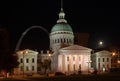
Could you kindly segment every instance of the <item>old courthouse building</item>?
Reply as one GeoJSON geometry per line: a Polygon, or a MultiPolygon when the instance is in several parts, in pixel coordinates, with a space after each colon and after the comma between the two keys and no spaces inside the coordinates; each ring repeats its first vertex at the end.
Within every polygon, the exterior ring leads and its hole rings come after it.
{"type": "MultiPolygon", "coordinates": [[[[84,73],[85,71],[85,73],[91,70],[91,69],[95,69],[104,68],[109,67],[110,69],[111,63],[109,62],[111,58],[110,54],[104,57],[108,59],[107,62],[106,63],[101,63],[103,64],[98,66],[98,64],[95,64],[93,63],[98,63],[97,61],[101,58],[104,58],[102,57],[102,53],[100,54],[99,55],[99,59],[97,57],[98,55],[96,54],[91,56],[91,53],[92,49],[82,46],[74,44],[74,33],[71,26],[70,26],[65,18],[65,14],[62,7],[61,10],[59,14],[59,19],[58,19],[56,24],[52,27],[49,38],[50,38],[50,48],[52,51],[52,53],[49,57],[49,52],[45,53],[47,54],[39,53],[34,51],[34,53],[28,54],[28,56],[25,61],[29,63],[25,63],[23,69],[23,62],[24,61],[20,60],[23,56],[19,56],[19,60],[20,64],[19,67],[19,71],[24,71],[22,70],[25,69],[26,74],[28,72],[38,73],[36,72],[40,71],[42,71],[38,69],[40,65],[37,61],[39,59],[43,61],[44,59],[48,59],[48,56],[51,61],[51,70],[48,71],[52,73],[57,72],[61,72],[70,74],[72,73],[76,73],[80,70],[84,73]],[[91,57],[94,56],[93,61],[92,61],[91,57]],[[94,65],[91,66],[91,63],[94,65]],[[28,64],[28,66],[25,65],[25,64],[28,64]],[[27,60],[29,58],[31,59],[29,60],[27,60]],[[30,58],[29,55],[31,56],[30,58]],[[33,61],[34,58],[34,63],[33,61]],[[106,64],[107,63],[107,66],[106,64]]],[[[31,53],[31,50],[27,50],[30,51],[31,53]]],[[[108,53],[107,51],[106,53],[108,53]]]]}

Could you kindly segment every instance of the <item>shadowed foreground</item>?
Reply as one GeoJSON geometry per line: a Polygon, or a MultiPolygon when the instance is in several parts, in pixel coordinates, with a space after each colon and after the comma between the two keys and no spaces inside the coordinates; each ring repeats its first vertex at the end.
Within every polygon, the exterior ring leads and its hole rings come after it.
{"type": "Polygon", "coordinates": [[[100,74],[98,75],[80,75],[66,76],[62,76],[48,77],[30,77],[22,78],[18,79],[12,78],[0,80],[1,81],[1,80],[3,81],[7,80],[10,81],[120,81],[120,74],[100,74]]]}

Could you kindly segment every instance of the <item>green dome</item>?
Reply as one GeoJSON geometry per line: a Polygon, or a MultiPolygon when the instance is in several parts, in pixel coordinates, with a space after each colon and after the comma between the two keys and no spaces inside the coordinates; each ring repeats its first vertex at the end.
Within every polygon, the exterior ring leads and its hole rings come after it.
{"type": "Polygon", "coordinates": [[[65,23],[56,23],[58,24],[54,25],[51,31],[51,32],[62,31],[68,31],[73,32],[71,26],[69,24],[65,23]]]}

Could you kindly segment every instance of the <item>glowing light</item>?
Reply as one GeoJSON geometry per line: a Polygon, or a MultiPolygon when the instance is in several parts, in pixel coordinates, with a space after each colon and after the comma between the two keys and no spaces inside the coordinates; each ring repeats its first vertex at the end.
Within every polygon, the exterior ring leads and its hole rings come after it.
{"type": "Polygon", "coordinates": [[[28,50],[26,50],[25,52],[27,55],[28,51],[28,50]]]}
{"type": "Polygon", "coordinates": [[[120,64],[120,60],[116,61],[120,64]]]}
{"type": "Polygon", "coordinates": [[[47,55],[50,57],[51,55],[52,54],[47,55]]]}
{"type": "Polygon", "coordinates": [[[115,56],[117,54],[114,52],[113,51],[112,56],[115,56]]]}
{"type": "Polygon", "coordinates": [[[103,45],[103,42],[101,41],[99,41],[99,45],[103,45]]]}
{"type": "Polygon", "coordinates": [[[23,51],[20,51],[20,54],[23,54],[23,51]]]}

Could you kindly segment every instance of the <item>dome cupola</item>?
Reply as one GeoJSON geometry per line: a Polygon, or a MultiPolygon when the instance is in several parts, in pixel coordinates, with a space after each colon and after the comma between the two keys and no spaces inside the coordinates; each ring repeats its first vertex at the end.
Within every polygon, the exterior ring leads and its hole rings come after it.
{"type": "Polygon", "coordinates": [[[61,3],[61,9],[59,15],[59,19],[58,19],[56,24],[52,27],[50,35],[50,47],[52,50],[53,51],[57,53],[58,53],[58,50],[63,46],[61,45],[68,46],[73,45],[74,41],[74,38],[73,31],[70,25],[68,24],[66,19],[65,18],[65,14],[62,7],[62,1],[61,3]]]}
{"type": "Polygon", "coordinates": [[[63,8],[61,8],[61,10],[59,14],[59,19],[57,20],[57,24],[54,25],[51,30],[51,33],[58,31],[68,31],[73,32],[71,27],[67,22],[67,20],[65,20],[65,14],[63,10],[63,8]]]}

